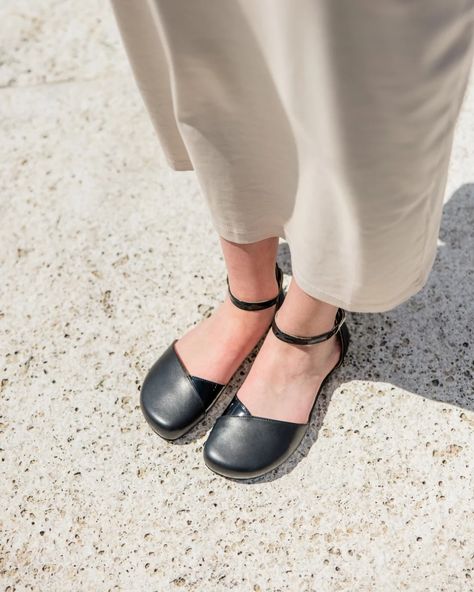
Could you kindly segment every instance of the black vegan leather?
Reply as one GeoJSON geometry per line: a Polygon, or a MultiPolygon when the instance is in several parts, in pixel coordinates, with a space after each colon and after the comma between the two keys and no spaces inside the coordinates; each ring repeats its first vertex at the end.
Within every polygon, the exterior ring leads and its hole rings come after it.
{"type": "MultiPolygon", "coordinates": [[[[140,404],[143,415],[153,430],[164,439],[175,440],[187,432],[201,420],[218,399],[230,381],[225,384],[218,383],[196,376],[190,375],[175,349],[176,338],[166,349],[149,370],[142,384],[140,395],[140,404]]],[[[260,310],[276,304],[276,311],[281,305],[285,296],[283,288],[283,272],[276,263],[275,270],[278,287],[278,294],[274,298],[259,302],[246,302],[238,299],[231,293],[227,276],[227,284],[230,297],[233,303],[240,308],[251,311],[260,310]]]]}
{"type": "Polygon", "coordinates": [[[204,462],[211,470],[223,476],[235,479],[246,479],[258,477],[272,470],[281,464],[294,452],[301,442],[309,427],[319,394],[329,377],[342,363],[347,351],[350,339],[349,331],[345,323],[345,311],[339,308],[336,314],[335,325],[330,331],[316,336],[302,337],[292,335],[279,330],[274,315],[271,328],[277,337],[287,342],[302,345],[310,345],[328,339],[337,333],[341,343],[341,354],[338,362],[323,380],[318,390],[306,423],[298,423],[253,416],[244,404],[235,396],[213,426],[203,450],[204,462]]]}

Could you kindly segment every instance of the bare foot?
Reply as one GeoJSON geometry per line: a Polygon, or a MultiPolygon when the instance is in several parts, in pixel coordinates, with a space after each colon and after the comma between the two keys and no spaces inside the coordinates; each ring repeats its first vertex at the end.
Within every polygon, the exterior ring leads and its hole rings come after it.
{"type": "MultiPolygon", "coordinates": [[[[340,337],[338,333],[327,340],[313,345],[297,345],[287,343],[277,338],[270,329],[244,382],[236,394],[252,415],[299,423],[307,423],[316,394],[323,379],[335,366],[339,360],[341,350],[340,337]]],[[[330,329],[330,325],[319,333],[330,329]]]]}
{"type": "MultiPolygon", "coordinates": [[[[275,305],[259,311],[249,311],[243,310],[234,305],[228,295],[225,300],[214,312],[210,317],[204,319],[190,330],[175,343],[175,349],[189,373],[193,375],[223,384],[227,383],[269,328],[275,311],[275,305]]],[[[273,294],[262,296],[261,301],[276,295],[273,288],[273,294]]]]}

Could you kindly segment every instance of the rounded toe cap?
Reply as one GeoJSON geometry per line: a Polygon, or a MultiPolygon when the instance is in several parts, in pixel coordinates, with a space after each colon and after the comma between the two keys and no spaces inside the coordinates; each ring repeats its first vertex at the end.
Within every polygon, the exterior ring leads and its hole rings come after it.
{"type": "Polygon", "coordinates": [[[209,442],[207,441],[204,446],[203,453],[204,462],[209,469],[222,476],[233,479],[242,479],[253,478],[261,474],[250,469],[246,462],[238,462],[235,452],[232,454],[226,453],[226,450],[221,447],[218,442],[209,442]]]}
{"type": "Polygon", "coordinates": [[[142,413],[148,424],[156,434],[167,440],[174,440],[178,438],[186,432],[188,428],[187,424],[183,425],[179,418],[162,411],[159,402],[160,398],[155,391],[151,402],[149,396],[140,397],[140,405],[142,413]]]}
{"type": "Polygon", "coordinates": [[[166,352],[155,362],[148,372],[141,387],[140,396],[140,406],[143,414],[148,423],[157,434],[166,439],[173,440],[181,436],[187,431],[204,415],[205,411],[203,404],[186,374],[177,361],[175,355],[170,346],[166,352]]]}
{"type": "Polygon", "coordinates": [[[264,418],[229,416],[224,415],[218,418],[203,448],[203,456],[205,464],[214,472],[226,477],[237,479],[248,479],[261,476],[277,467],[292,453],[301,439],[305,427],[297,424],[286,424],[282,422],[270,422],[264,418]]]}

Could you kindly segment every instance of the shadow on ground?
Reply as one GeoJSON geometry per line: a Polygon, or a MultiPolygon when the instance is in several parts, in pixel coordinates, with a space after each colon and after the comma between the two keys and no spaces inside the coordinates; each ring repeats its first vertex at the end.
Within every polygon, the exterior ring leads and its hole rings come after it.
{"type": "MultiPolygon", "coordinates": [[[[318,437],[333,392],[343,383],[355,380],[387,383],[425,398],[474,411],[474,336],[471,324],[474,319],[474,184],[466,184],[456,191],[444,207],[439,237],[441,242],[429,279],[418,293],[394,309],[381,313],[348,313],[347,321],[351,332],[351,344],[344,364],[328,382],[318,401],[310,428],[298,451],[276,470],[261,478],[238,481],[247,484],[274,480],[291,471],[307,454],[318,437]]],[[[260,342],[233,379],[224,395],[209,413],[207,418],[176,443],[187,444],[205,435],[240,386],[264,338],[260,342]]],[[[291,257],[287,242],[279,246],[278,261],[284,272],[291,275],[291,257]]]]}

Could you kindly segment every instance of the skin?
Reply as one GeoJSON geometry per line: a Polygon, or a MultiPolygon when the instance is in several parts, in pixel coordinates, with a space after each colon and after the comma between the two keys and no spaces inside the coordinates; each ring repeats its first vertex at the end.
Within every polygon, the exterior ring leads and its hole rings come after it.
{"type": "MultiPolygon", "coordinates": [[[[338,362],[340,354],[340,344],[338,334],[321,343],[304,346],[289,344],[278,339],[270,329],[237,395],[253,415],[275,419],[303,423],[307,421],[317,391],[322,380],[338,362]]],[[[261,311],[245,311],[235,307],[227,296],[211,315],[193,327],[174,344],[177,353],[191,374],[217,382],[226,383],[253,349],[268,329],[275,313],[275,306],[261,311]]],[[[247,301],[262,301],[276,296],[278,289],[275,277],[275,266],[278,238],[273,237],[249,244],[234,243],[220,237],[221,244],[232,292],[237,298],[247,301]]],[[[301,289],[292,277],[286,297],[276,316],[277,325],[285,332],[301,336],[316,335],[330,330],[334,324],[337,307],[312,297],[301,289]]]]}

